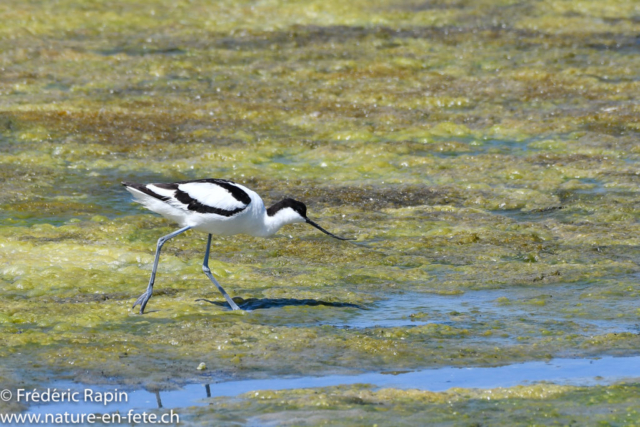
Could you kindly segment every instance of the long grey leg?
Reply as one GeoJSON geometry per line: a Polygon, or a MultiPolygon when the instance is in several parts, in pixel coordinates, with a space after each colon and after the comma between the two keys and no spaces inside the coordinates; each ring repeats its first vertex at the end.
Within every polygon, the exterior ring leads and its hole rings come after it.
{"type": "Polygon", "coordinates": [[[174,237],[190,229],[192,227],[188,226],[162,237],[158,240],[154,263],[149,283],[146,291],[137,299],[132,308],[134,308],[139,304],[141,305],[140,314],[143,314],[147,303],[152,295],[154,282],[159,260],[161,249],[165,242],[174,237]]]}
{"type": "Polygon", "coordinates": [[[230,296],[226,292],[216,280],[213,276],[210,269],[208,265],[212,236],[213,235],[209,234],[208,239],[205,256],[202,268],[206,276],[213,282],[224,297],[233,310],[240,310],[240,309],[230,296]]]}

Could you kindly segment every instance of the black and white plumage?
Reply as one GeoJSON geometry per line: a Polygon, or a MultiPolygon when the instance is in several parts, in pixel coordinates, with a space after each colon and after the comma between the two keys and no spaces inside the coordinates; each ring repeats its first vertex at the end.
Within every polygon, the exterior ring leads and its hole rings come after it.
{"type": "Polygon", "coordinates": [[[350,240],[334,235],[306,217],[306,206],[301,202],[288,198],[277,203],[267,209],[259,195],[246,187],[231,181],[222,179],[202,179],[170,183],[139,184],[128,182],[122,183],[137,201],[150,210],[178,223],[182,227],[175,232],[159,239],[151,278],[146,291],[138,298],[133,307],[140,304],[140,313],[143,313],[146,305],[151,296],[161,248],[166,241],[190,229],[209,233],[203,268],[205,273],[217,287],[234,310],[240,309],[213,277],[208,266],[209,253],[212,235],[224,235],[247,234],[258,237],[265,237],[273,235],[283,226],[287,224],[306,222],[336,239],[350,240]]]}

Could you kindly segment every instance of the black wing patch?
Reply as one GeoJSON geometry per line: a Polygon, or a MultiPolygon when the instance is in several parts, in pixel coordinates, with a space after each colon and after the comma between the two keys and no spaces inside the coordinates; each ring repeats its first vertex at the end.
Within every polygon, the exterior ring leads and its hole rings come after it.
{"type": "Polygon", "coordinates": [[[193,198],[187,193],[180,190],[176,190],[175,197],[178,201],[184,204],[188,210],[200,213],[204,213],[215,214],[223,216],[230,217],[246,209],[246,205],[243,207],[232,210],[227,210],[205,205],[193,198]]]}
{"type": "Polygon", "coordinates": [[[250,196],[243,190],[235,185],[232,181],[221,179],[202,179],[200,180],[193,180],[170,183],[154,183],[150,185],[166,190],[170,190],[174,192],[173,197],[163,196],[156,193],[149,189],[146,185],[124,182],[123,185],[133,188],[153,197],[170,204],[176,206],[175,200],[184,206],[179,206],[189,211],[201,213],[214,214],[230,217],[244,210],[251,202],[250,196]],[[189,184],[191,183],[206,183],[216,185],[226,190],[236,200],[246,206],[229,210],[207,205],[189,195],[187,192],[180,190],[179,186],[182,184],[189,184]]]}

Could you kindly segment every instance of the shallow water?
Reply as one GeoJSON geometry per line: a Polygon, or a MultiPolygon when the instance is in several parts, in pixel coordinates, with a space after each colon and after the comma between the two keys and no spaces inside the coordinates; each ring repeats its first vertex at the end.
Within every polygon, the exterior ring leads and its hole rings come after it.
{"type": "MultiPolygon", "coordinates": [[[[127,402],[112,402],[107,405],[88,402],[31,405],[27,412],[32,414],[63,413],[100,413],[105,411],[126,413],[130,410],[171,409],[208,405],[207,398],[232,397],[252,392],[258,395],[262,392],[270,390],[304,389],[355,384],[370,384],[377,388],[415,389],[439,392],[454,388],[474,388],[487,389],[532,384],[540,382],[565,385],[588,386],[610,384],[624,380],[633,381],[640,377],[640,357],[627,357],[621,358],[606,357],[599,359],[554,359],[544,362],[529,362],[492,368],[473,367],[429,369],[420,371],[368,373],[357,375],[335,375],[319,377],[278,378],[263,380],[241,380],[202,385],[187,385],[178,390],[151,392],[144,390],[127,390],[127,402]]],[[[79,391],[82,396],[84,389],[90,389],[95,393],[125,391],[126,389],[91,386],[86,384],[66,383],[55,383],[56,390],[79,391]]]]}
{"type": "Polygon", "coordinates": [[[336,317],[325,324],[351,328],[385,328],[409,326],[431,323],[440,323],[465,327],[492,321],[505,321],[526,318],[529,323],[541,326],[550,323],[568,322],[577,330],[597,334],[616,332],[640,333],[640,321],[633,319],[621,320],[615,316],[616,310],[627,311],[635,307],[635,301],[620,301],[600,307],[610,311],[608,318],[597,316],[590,319],[587,313],[577,317],[570,313],[563,313],[563,302],[598,286],[586,282],[556,286],[547,293],[538,289],[522,288],[478,291],[469,291],[459,295],[442,295],[410,292],[397,294],[369,305],[363,310],[351,310],[347,313],[336,313],[336,317]],[[531,309],[529,305],[544,302],[544,308],[531,309]]]}

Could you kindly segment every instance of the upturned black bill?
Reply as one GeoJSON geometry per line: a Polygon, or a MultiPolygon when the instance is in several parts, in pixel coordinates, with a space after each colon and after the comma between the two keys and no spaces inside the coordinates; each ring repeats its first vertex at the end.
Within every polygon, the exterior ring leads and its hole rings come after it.
{"type": "Polygon", "coordinates": [[[356,239],[352,239],[340,237],[333,234],[324,229],[316,223],[311,220],[307,218],[306,217],[306,222],[326,234],[337,239],[345,241],[351,240],[355,240],[356,239]]]}

